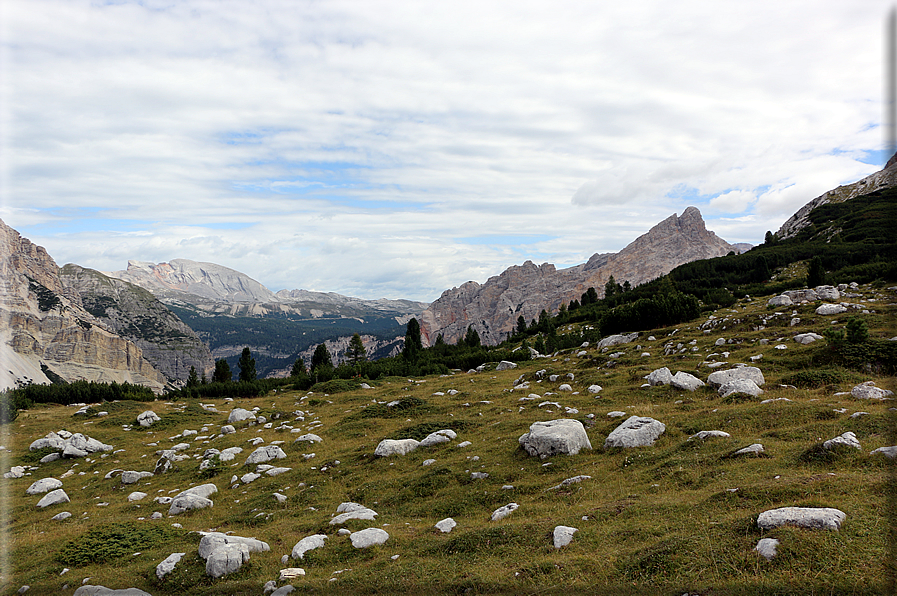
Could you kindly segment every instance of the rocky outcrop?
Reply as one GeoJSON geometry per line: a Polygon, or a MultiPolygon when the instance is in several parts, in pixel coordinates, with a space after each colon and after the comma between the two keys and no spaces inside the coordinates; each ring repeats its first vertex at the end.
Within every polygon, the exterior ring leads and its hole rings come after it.
{"type": "Polygon", "coordinates": [[[158,295],[177,295],[191,294],[199,297],[226,302],[277,302],[276,296],[261,284],[242,273],[220,265],[183,259],[175,259],[168,263],[154,263],[129,260],[127,270],[112,273],[114,277],[127,281],[144,288],[158,295]]]}
{"type": "Polygon", "coordinates": [[[801,230],[811,224],[809,215],[816,207],[830,203],[839,203],[886,188],[897,185],[897,160],[894,156],[890,159],[885,168],[854,183],[835,188],[814,199],[805,205],[783,224],[776,234],[778,241],[793,237],[801,230]]]}
{"type": "Polygon", "coordinates": [[[165,377],[148,362],[137,345],[121,337],[84,309],[80,296],[75,289],[64,285],[55,262],[42,247],[36,246],[0,220],[0,341],[3,345],[3,365],[0,369],[0,387],[9,387],[23,381],[49,384],[51,375],[67,381],[84,380],[103,382],[127,382],[148,386],[160,392],[164,386],[165,377]]]}
{"type": "Polygon", "coordinates": [[[484,344],[496,344],[515,328],[518,317],[522,316],[528,322],[539,317],[541,311],[556,312],[560,306],[580,297],[592,286],[602,297],[605,284],[612,275],[618,284],[627,281],[633,286],[649,281],[667,273],[678,265],[700,259],[724,256],[736,248],[707,230],[698,208],[690,207],[679,216],[673,215],[659,223],[616,254],[595,254],[584,264],[561,270],[550,264],[536,265],[530,261],[518,266],[513,266],[482,284],[471,281],[445,292],[423,312],[421,321],[422,339],[428,345],[432,345],[440,333],[448,344],[455,343],[466,334],[468,326],[475,328],[484,344]]]}
{"type": "Polygon", "coordinates": [[[187,381],[191,367],[195,368],[197,376],[204,374],[210,379],[214,370],[214,360],[208,348],[196,334],[150,292],[138,286],[74,264],[67,264],[60,271],[60,278],[64,286],[77,292],[85,309],[111,330],[140,347],[144,357],[170,380],[187,381]]]}

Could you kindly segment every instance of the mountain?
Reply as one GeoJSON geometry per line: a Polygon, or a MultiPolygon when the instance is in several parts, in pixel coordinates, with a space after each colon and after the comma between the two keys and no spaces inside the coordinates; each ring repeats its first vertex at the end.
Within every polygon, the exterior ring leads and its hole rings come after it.
{"type": "Polygon", "coordinates": [[[783,224],[776,234],[777,240],[783,240],[791,238],[798,234],[801,230],[811,225],[810,213],[818,207],[832,203],[840,203],[887,188],[897,185],[897,153],[887,163],[883,169],[854,183],[837,187],[812,200],[805,205],[783,224]]]}
{"type": "Polygon", "coordinates": [[[483,343],[492,345],[500,342],[515,328],[518,317],[522,316],[526,322],[539,318],[540,311],[556,312],[560,306],[580,297],[591,287],[595,288],[599,297],[603,296],[605,284],[612,275],[618,284],[627,281],[633,286],[660,277],[679,265],[695,260],[723,256],[738,249],[707,230],[699,210],[690,206],[678,217],[674,214],[657,224],[618,253],[595,254],[584,264],[560,270],[547,263],[538,266],[529,261],[519,266],[513,266],[481,285],[472,281],[446,291],[423,312],[421,323],[424,344],[432,345],[440,333],[448,344],[454,343],[465,335],[468,325],[476,329],[483,343]]]}
{"type": "Polygon", "coordinates": [[[169,263],[156,264],[133,260],[129,261],[127,269],[108,274],[114,278],[132,283],[150,292],[176,314],[209,348],[214,359],[227,359],[233,370],[243,349],[248,346],[255,357],[258,376],[284,376],[298,357],[310,364],[310,356],[318,344],[327,343],[336,364],[340,361],[350,338],[356,332],[363,336],[370,357],[388,356],[400,348],[408,319],[421,316],[428,303],[406,300],[368,300],[331,293],[314,292],[298,289],[273,292],[247,275],[220,265],[176,258],[169,263]]]}
{"type": "Polygon", "coordinates": [[[126,382],[148,386],[160,392],[166,384],[166,377],[150,363],[136,344],[122,337],[85,309],[77,289],[64,283],[56,264],[43,247],[35,245],[0,220],[0,354],[2,361],[0,368],[0,387],[10,387],[23,382],[46,383],[61,379],[68,382],[77,380],[126,382]]]}
{"type": "Polygon", "coordinates": [[[67,264],[60,271],[60,278],[65,287],[74,289],[80,297],[85,309],[118,335],[132,341],[141,348],[145,358],[171,380],[187,381],[192,366],[199,377],[204,373],[210,379],[214,370],[214,360],[209,349],[195,333],[148,291],[135,285],[74,264],[67,264]]]}

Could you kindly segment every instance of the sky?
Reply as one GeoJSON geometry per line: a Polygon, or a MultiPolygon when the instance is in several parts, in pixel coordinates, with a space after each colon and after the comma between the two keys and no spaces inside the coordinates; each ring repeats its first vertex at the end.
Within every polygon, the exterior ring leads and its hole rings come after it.
{"type": "Polygon", "coordinates": [[[243,272],[270,288],[328,291],[364,298],[431,300],[471,279],[480,282],[526,260],[566,267],[584,262],[594,253],[617,252],[658,222],[693,205],[699,208],[709,229],[727,241],[758,244],[807,202],[837,185],[854,182],[883,166],[884,23],[892,3],[875,0],[640,1],[636,2],[489,0],[440,2],[392,0],[146,0],[140,1],[2,0],[0,15],[0,219],[49,252],[59,265],[73,263],[107,272],[126,269],[128,260],[165,262],[178,258],[212,262],[243,272]]]}

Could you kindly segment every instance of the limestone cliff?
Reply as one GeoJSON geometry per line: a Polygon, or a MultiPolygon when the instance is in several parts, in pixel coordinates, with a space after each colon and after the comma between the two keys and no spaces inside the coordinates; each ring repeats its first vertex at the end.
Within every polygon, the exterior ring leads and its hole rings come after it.
{"type": "Polygon", "coordinates": [[[187,381],[192,366],[199,377],[204,374],[210,379],[214,370],[214,360],[209,349],[194,332],[148,291],[133,284],[107,276],[97,271],[69,264],[60,269],[60,277],[65,287],[75,290],[80,297],[85,309],[115,333],[135,343],[142,351],[144,357],[171,380],[187,381]]]}
{"type": "Polygon", "coordinates": [[[776,234],[776,239],[781,240],[793,237],[802,229],[810,224],[809,213],[819,206],[829,203],[839,203],[886,188],[894,186],[897,182],[897,153],[888,162],[883,169],[854,183],[841,186],[829,191],[807,203],[782,225],[776,234]]]}
{"type": "Polygon", "coordinates": [[[422,337],[426,345],[431,345],[440,333],[447,343],[454,343],[465,334],[468,326],[474,326],[485,344],[499,343],[515,326],[520,315],[528,322],[537,319],[541,311],[556,312],[560,306],[580,297],[592,286],[602,297],[605,284],[612,275],[619,284],[628,281],[633,286],[655,279],[681,264],[699,259],[723,256],[736,248],[707,230],[698,208],[689,207],[678,217],[674,214],[656,225],[617,254],[594,254],[586,263],[559,271],[551,264],[536,265],[529,261],[520,266],[513,266],[482,284],[471,281],[445,292],[423,312],[421,323],[422,337]]]}
{"type": "Polygon", "coordinates": [[[59,275],[59,269],[43,247],[37,246],[0,221],[0,388],[11,387],[18,382],[32,381],[38,383],[50,382],[48,375],[57,375],[67,381],[80,380],[129,382],[148,386],[159,392],[164,387],[165,379],[144,357],[138,346],[114,333],[84,309],[76,289],[65,287],[59,275]]]}
{"type": "Polygon", "coordinates": [[[262,284],[242,273],[220,265],[183,259],[175,259],[168,263],[156,264],[131,260],[126,270],[109,274],[113,277],[127,281],[144,288],[161,297],[182,297],[189,295],[209,300],[224,302],[278,302],[277,297],[262,284]]]}

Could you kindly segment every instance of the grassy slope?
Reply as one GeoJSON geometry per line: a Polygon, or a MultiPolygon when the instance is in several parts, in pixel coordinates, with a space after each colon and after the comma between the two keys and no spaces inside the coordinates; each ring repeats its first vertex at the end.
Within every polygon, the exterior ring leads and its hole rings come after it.
{"type": "MultiPolygon", "coordinates": [[[[703,594],[868,594],[884,589],[887,517],[885,489],[891,462],[868,452],[891,443],[889,402],[868,402],[837,394],[866,379],[896,391],[895,379],[847,371],[843,384],[817,389],[782,388],[779,381],[793,372],[812,368],[826,348],[823,341],[803,347],[790,339],[794,333],[827,329],[833,318],[813,315],[814,304],[785,309],[758,331],[759,319],[772,313],[763,297],[715,313],[722,321],[708,334],[698,328],[705,318],[671,329],[642,333],[637,342],[610,349],[626,353],[609,369],[606,355],[589,349],[537,360],[511,371],[381,381],[374,389],[333,395],[288,393],[229,404],[218,400],[219,415],[189,403],[107,403],[108,417],[83,420],[69,407],[41,407],[22,413],[14,425],[12,454],[3,465],[39,464],[27,445],[52,430],[81,431],[125,451],[101,459],[50,462],[19,480],[0,480],[8,487],[13,575],[1,592],[10,594],[26,583],[38,594],[59,593],[65,583],[73,589],[83,581],[118,588],[137,586],[153,594],[261,594],[264,582],[278,577],[282,559],[299,539],[318,532],[330,535],[327,546],[285,566],[302,566],[308,575],[293,583],[302,590],[326,593],[569,593],[573,590],[620,594],[697,592],[703,594]],[[175,471],[128,486],[103,477],[111,468],[153,470],[155,449],[172,446],[183,429],[219,429],[232,405],[282,413],[289,424],[321,435],[323,444],[293,444],[291,432],[245,425],[235,434],[199,442],[186,453],[194,456],[209,447],[243,446],[243,455],[211,480],[200,479],[196,458],[179,463],[175,471]],[[643,376],[662,365],[706,378],[711,370],[702,362],[722,360],[725,349],[732,365],[759,354],[766,381],[764,398],[788,398],[791,402],[726,402],[708,387],[691,394],[666,387],[640,388],[643,376]],[[239,573],[215,581],[205,577],[194,531],[214,529],[266,540],[272,551],[255,554],[239,573]],[[526,456],[516,441],[532,422],[572,416],[585,422],[594,450],[542,461],[526,456]],[[841,532],[780,529],[761,533],[754,523],[759,512],[779,506],[829,506],[847,512],[841,532]],[[604,451],[603,440],[621,421],[606,416],[612,410],[653,417],[668,425],[665,434],[650,448],[604,451]],[[357,551],[328,522],[342,501],[360,501],[380,513],[376,522],[349,521],[347,528],[384,527],[391,535],[386,545],[357,551]],[[231,474],[243,475],[252,437],[283,441],[291,472],[229,489],[231,474]],[[379,460],[371,455],[381,438],[417,437],[445,426],[457,429],[458,440],[400,457],[379,460]],[[167,508],[150,500],[210,480],[219,486],[214,507],[168,519],[167,508]],[[62,481],[73,503],[40,511],[25,490],[36,478],[59,477],[70,468],[75,473],[62,481]],[[821,461],[813,447],[848,430],[856,432],[864,450],[821,461]],[[123,522],[135,524],[101,547],[85,547],[87,531],[123,522]],[[59,558],[105,553],[118,543],[124,553],[104,564],[64,565],[59,558]],[[574,395],[557,392],[559,382],[536,382],[534,372],[544,368],[551,374],[575,373],[574,395]],[[121,431],[148,405],[164,418],[160,428],[121,431]],[[154,567],[171,552],[187,552],[174,574],[159,583],[154,567]],[[768,563],[751,550],[763,536],[780,539],[779,556],[768,563]],[[532,392],[580,411],[572,415],[518,400],[532,392]],[[559,524],[579,528],[570,545],[558,551],[552,546],[551,532],[559,524]],[[150,526],[169,528],[176,521],[184,530],[147,534],[140,549],[127,542],[128,534],[150,526]],[[730,458],[732,451],[759,441],[766,447],[766,457],[730,458]],[[418,398],[420,404],[400,414],[371,402],[418,398]],[[512,501],[521,507],[501,522],[489,522],[491,511],[512,501]],[[732,438],[688,442],[692,432],[726,430],[732,438]],[[546,489],[580,473],[593,479],[554,492],[546,489]],[[432,525],[450,515],[459,523],[451,534],[440,534],[432,525]],[[670,341],[685,343],[686,353],[663,357],[663,345],[670,341]],[[521,373],[532,383],[530,391],[509,391],[521,373]],[[144,501],[128,504],[127,495],[137,489],[150,494],[144,501]],[[48,520],[63,509],[75,514],[63,523],[48,520]],[[585,389],[595,382],[605,388],[596,400],[585,389]],[[291,413],[300,409],[313,414],[298,422],[291,413]],[[272,497],[275,490],[289,496],[282,506],[272,497]],[[470,480],[476,470],[490,473],[486,480],[470,480]],[[159,510],[165,519],[137,521],[159,510]],[[795,309],[802,322],[793,328],[788,324],[795,309]],[[714,346],[720,336],[741,343],[714,346]],[[459,395],[432,395],[453,388],[459,395]],[[850,419],[860,409],[870,415],[850,419]]],[[[875,338],[894,336],[895,292],[862,288],[876,314],[864,315],[875,338]]]]}

